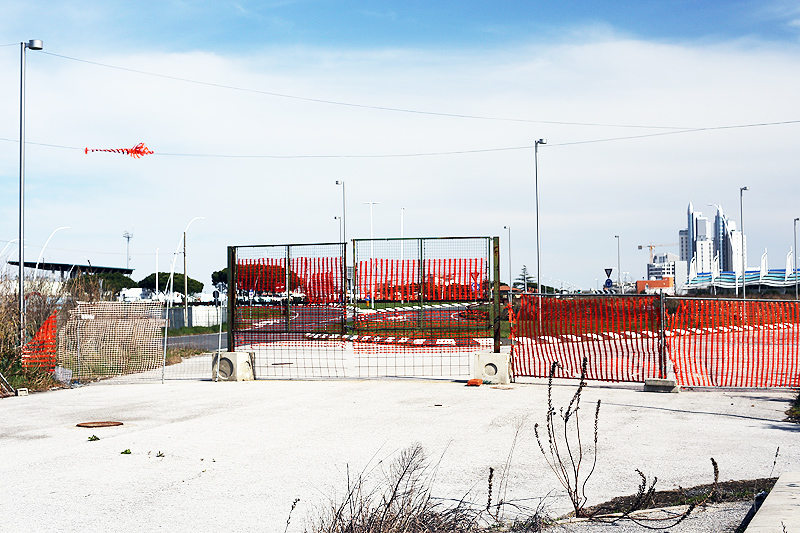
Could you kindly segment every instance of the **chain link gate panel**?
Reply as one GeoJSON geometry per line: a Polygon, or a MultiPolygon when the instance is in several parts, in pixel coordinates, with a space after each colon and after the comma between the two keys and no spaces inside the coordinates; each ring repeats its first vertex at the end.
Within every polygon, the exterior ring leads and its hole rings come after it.
{"type": "Polygon", "coordinates": [[[348,322],[359,376],[471,376],[472,354],[477,350],[493,348],[493,317],[491,275],[492,240],[487,237],[448,238],[358,239],[353,241],[354,270],[352,322],[348,322]]]}
{"type": "Polygon", "coordinates": [[[229,247],[229,350],[250,351],[255,353],[255,377],[312,378],[344,377],[345,373],[343,334],[346,320],[344,243],[326,244],[265,245],[229,247]]]}

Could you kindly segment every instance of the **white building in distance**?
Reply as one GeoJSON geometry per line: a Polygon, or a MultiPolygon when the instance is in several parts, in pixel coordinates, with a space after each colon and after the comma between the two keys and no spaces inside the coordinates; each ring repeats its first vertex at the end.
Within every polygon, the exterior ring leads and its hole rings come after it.
{"type": "Polygon", "coordinates": [[[695,211],[691,202],[687,210],[687,228],[679,231],[680,260],[685,261],[690,265],[689,272],[702,273],[709,273],[730,272],[740,275],[746,262],[746,238],[736,227],[736,222],[727,218],[723,213],[722,207],[717,205],[717,209],[713,223],[699,211],[695,211]]]}

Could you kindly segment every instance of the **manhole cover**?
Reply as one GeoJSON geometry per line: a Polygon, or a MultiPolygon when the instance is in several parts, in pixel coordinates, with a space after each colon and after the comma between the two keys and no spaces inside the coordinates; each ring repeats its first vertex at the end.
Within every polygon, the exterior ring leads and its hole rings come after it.
{"type": "Polygon", "coordinates": [[[96,422],[88,422],[78,423],[76,427],[92,428],[105,427],[120,426],[124,424],[122,422],[114,421],[100,421],[96,422]]]}

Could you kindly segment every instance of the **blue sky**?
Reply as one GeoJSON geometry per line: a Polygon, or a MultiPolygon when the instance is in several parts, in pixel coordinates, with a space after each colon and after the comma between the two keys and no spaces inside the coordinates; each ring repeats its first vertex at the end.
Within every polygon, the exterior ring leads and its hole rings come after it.
{"type": "Polygon", "coordinates": [[[400,46],[425,47],[502,47],[510,44],[563,42],[585,27],[596,27],[638,38],[673,42],[689,40],[719,40],[745,38],[778,42],[797,39],[798,26],[792,23],[800,16],[796,3],[785,1],[763,2],[737,1],[724,2],[651,0],[646,2],[626,1],[603,2],[571,1],[499,1],[495,2],[455,1],[353,2],[347,1],[278,0],[274,1],[202,2],[173,1],[157,2],[42,2],[26,4],[4,2],[4,12],[13,15],[4,25],[5,29],[28,28],[50,41],[67,41],[73,46],[110,46],[130,51],[137,50],[186,51],[198,49],[220,51],[274,45],[303,45],[365,48],[400,46]]]}
{"type": "Polygon", "coordinates": [[[590,288],[616,260],[616,234],[621,235],[622,268],[632,279],[642,277],[647,254],[636,245],[676,243],[688,203],[711,214],[709,203],[719,204],[738,222],[739,186],[749,186],[744,209],[750,266],[768,249],[771,268],[782,268],[792,243],[792,219],[800,214],[796,141],[800,117],[800,2],[313,2],[0,2],[0,46],[0,97],[0,179],[6,193],[0,201],[0,246],[17,236],[19,41],[42,38],[44,52],[28,52],[27,258],[35,258],[53,229],[65,225],[46,248],[45,260],[125,266],[125,230],[132,232],[131,261],[137,281],[158,268],[168,266],[186,223],[197,215],[206,217],[192,226],[189,274],[210,286],[210,273],[224,266],[227,244],[336,241],[342,200],[335,179],[348,182],[348,238],[368,236],[368,201],[375,201],[375,236],[399,236],[400,208],[405,208],[405,236],[500,235],[507,247],[507,225],[512,227],[512,270],[536,264],[531,149],[471,152],[531,146],[535,138],[549,139],[540,151],[542,259],[545,282],[590,288]],[[157,153],[140,160],[109,154],[83,154],[83,148],[127,148],[143,141],[157,153]],[[626,139],[685,128],[762,125],[626,139]],[[385,156],[464,151],[453,155],[394,157],[385,156]],[[406,113],[376,108],[394,108],[434,114],[406,113]]]}

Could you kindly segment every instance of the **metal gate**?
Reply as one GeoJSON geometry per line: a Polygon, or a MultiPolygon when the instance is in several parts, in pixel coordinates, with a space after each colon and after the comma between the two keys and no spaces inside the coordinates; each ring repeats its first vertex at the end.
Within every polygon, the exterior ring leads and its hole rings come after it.
{"type": "Polygon", "coordinates": [[[344,346],[342,336],[345,332],[346,312],[344,243],[330,243],[228,247],[229,284],[228,297],[229,312],[228,337],[229,350],[248,350],[256,353],[254,370],[257,378],[266,377],[304,378],[315,377],[341,377],[345,375],[344,346]]]}
{"type": "Polygon", "coordinates": [[[473,351],[492,348],[499,339],[499,300],[492,288],[492,272],[499,272],[497,238],[471,237],[467,238],[424,238],[353,240],[353,268],[346,268],[345,243],[244,246],[229,247],[228,349],[254,352],[256,377],[312,378],[319,377],[437,376],[470,376],[473,351]]]}
{"type": "Polygon", "coordinates": [[[464,376],[471,374],[472,355],[475,351],[494,347],[494,318],[499,316],[498,303],[493,300],[492,265],[498,272],[499,266],[489,237],[358,239],[353,241],[354,273],[354,301],[351,328],[360,376],[403,375],[464,376]]]}

